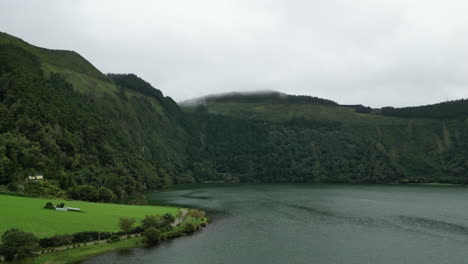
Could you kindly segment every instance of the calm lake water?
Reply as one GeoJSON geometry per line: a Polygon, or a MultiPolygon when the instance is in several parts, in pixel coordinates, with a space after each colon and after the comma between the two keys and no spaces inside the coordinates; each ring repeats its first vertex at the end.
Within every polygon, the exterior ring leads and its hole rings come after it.
{"type": "Polygon", "coordinates": [[[275,264],[294,263],[350,263],[354,264],[405,263],[417,264],[468,263],[468,189],[463,187],[399,186],[323,185],[278,184],[238,184],[232,185],[197,185],[186,188],[178,188],[147,194],[153,204],[168,204],[204,208],[214,217],[214,222],[202,231],[190,236],[179,238],[150,249],[135,249],[108,253],[83,262],[87,264],[135,264],[146,263],[183,264],[202,263],[206,264],[241,263],[275,264]]]}

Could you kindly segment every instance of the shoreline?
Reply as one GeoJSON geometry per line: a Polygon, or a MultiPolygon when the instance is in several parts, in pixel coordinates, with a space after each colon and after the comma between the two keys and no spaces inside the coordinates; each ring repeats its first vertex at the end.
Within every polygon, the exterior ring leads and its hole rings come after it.
{"type": "MultiPolygon", "coordinates": [[[[143,241],[143,237],[139,236],[137,237],[133,237],[113,243],[104,243],[96,245],[92,244],[83,247],[50,253],[45,253],[33,258],[28,258],[18,261],[8,262],[14,264],[77,264],[94,257],[114,251],[139,248],[156,248],[167,241],[169,241],[177,238],[191,235],[192,233],[185,233],[180,235],[179,235],[162,240],[158,245],[150,247],[146,246],[143,241]]],[[[201,231],[200,228],[193,233],[201,231]]]]}
{"type": "MultiPolygon", "coordinates": [[[[167,205],[151,205],[141,206],[133,205],[111,204],[92,203],[80,201],[66,201],[69,203],[79,203],[92,218],[88,218],[86,214],[74,215],[61,212],[58,213],[53,210],[45,210],[42,204],[50,199],[11,196],[7,195],[0,195],[0,201],[3,205],[7,205],[14,208],[33,208],[35,213],[43,214],[47,217],[37,217],[39,220],[50,219],[56,220],[52,226],[58,221],[67,221],[72,215],[74,219],[78,216],[87,218],[81,218],[82,222],[91,221],[95,224],[96,217],[100,217],[100,212],[111,212],[136,216],[137,214],[141,217],[144,215],[170,213],[176,216],[170,226],[171,228],[160,233],[160,241],[156,246],[167,240],[171,240],[175,238],[188,235],[199,231],[211,221],[210,217],[193,215],[189,212],[196,209],[179,206],[178,207],[167,205]],[[177,217],[174,210],[178,211],[177,217]],[[58,217],[65,217],[64,220],[58,217]]],[[[0,263],[25,264],[73,264],[108,252],[117,250],[144,247],[148,247],[143,240],[143,232],[119,236],[119,240],[113,243],[108,243],[109,239],[88,241],[45,248],[41,248],[37,251],[35,256],[9,262],[3,262],[0,257],[0,263]]],[[[80,227],[73,226],[73,230],[69,225],[58,233],[55,227],[51,229],[46,227],[42,230],[34,229],[34,231],[26,230],[26,232],[44,232],[52,233],[42,237],[50,237],[54,235],[69,234],[79,232],[87,232],[80,227]]],[[[21,230],[23,228],[20,216],[18,212],[11,210],[11,219],[4,219],[3,224],[10,224],[13,220],[21,230]]],[[[59,202],[51,199],[49,201],[59,202]]],[[[101,222],[99,227],[103,227],[101,222]]],[[[108,232],[118,232],[112,230],[108,232]]],[[[113,220],[113,218],[105,221],[113,220]]]]}

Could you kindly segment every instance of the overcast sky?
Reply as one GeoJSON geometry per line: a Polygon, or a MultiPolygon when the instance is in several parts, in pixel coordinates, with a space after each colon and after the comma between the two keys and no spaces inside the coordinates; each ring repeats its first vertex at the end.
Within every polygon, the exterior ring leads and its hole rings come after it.
{"type": "Polygon", "coordinates": [[[305,94],[331,99],[344,104],[360,103],[376,107],[391,105],[395,106],[418,105],[468,97],[468,1],[437,0],[325,0],[296,1],[292,0],[164,0],[126,0],[0,0],[0,30],[19,37],[32,44],[49,48],[75,50],[105,73],[135,73],[178,101],[209,94],[232,91],[275,90],[292,94],[305,94]]]}

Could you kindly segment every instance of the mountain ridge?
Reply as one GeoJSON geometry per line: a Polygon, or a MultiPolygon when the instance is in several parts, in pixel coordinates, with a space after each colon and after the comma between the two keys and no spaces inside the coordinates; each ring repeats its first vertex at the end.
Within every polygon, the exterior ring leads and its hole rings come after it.
{"type": "Polygon", "coordinates": [[[108,188],[120,198],[149,189],[166,187],[173,184],[189,182],[314,182],[381,183],[431,182],[468,183],[468,100],[463,100],[413,108],[374,109],[360,105],[342,105],[330,100],[309,96],[289,95],[274,91],[209,96],[199,105],[179,104],[134,74],[103,74],[82,57],[73,53],[38,48],[5,34],[0,34],[0,112],[3,118],[0,122],[0,184],[20,183],[30,174],[41,172],[57,187],[66,190],[74,186],[89,185],[108,188]]]}

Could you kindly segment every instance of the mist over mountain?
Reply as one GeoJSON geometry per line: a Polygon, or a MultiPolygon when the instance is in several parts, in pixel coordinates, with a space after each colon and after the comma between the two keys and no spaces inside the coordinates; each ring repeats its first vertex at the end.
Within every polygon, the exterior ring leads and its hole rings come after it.
{"type": "Polygon", "coordinates": [[[274,91],[212,95],[178,103],[134,74],[104,74],[75,52],[38,48],[8,34],[0,33],[0,185],[22,181],[29,175],[40,172],[61,190],[68,190],[74,186],[89,185],[108,188],[119,197],[141,192],[149,188],[160,188],[179,183],[196,182],[312,182],[381,183],[434,182],[468,183],[468,100],[464,99],[419,107],[374,109],[361,105],[342,105],[330,100],[304,95],[289,95],[274,91]]]}

